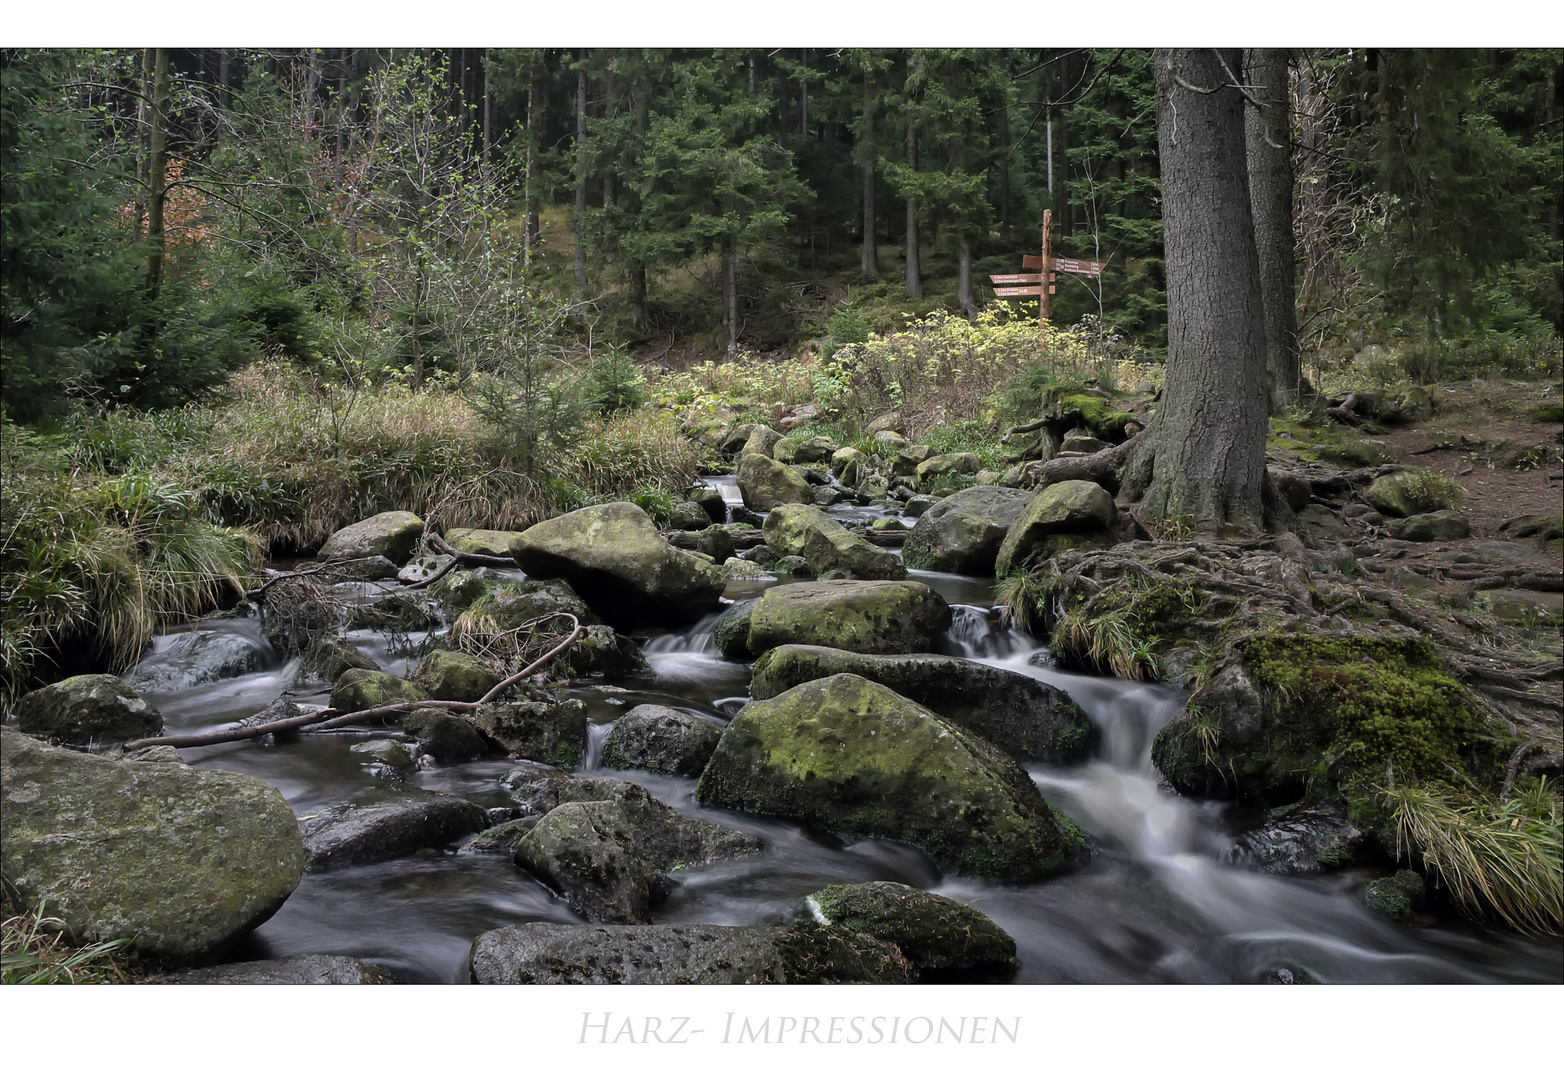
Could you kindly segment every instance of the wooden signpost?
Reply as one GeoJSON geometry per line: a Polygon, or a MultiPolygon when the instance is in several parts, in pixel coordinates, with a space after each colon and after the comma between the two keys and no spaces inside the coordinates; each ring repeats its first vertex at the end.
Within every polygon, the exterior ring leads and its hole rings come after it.
{"type": "Polygon", "coordinates": [[[1037,296],[1039,300],[1039,321],[1040,329],[1046,326],[1049,318],[1050,297],[1056,290],[1054,283],[1058,272],[1072,273],[1090,277],[1100,277],[1107,263],[1052,256],[1051,251],[1051,228],[1052,210],[1045,210],[1042,231],[1041,255],[1023,255],[1023,269],[1036,269],[1039,273],[1003,274],[990,275],[996,297],[1037,296]]]}

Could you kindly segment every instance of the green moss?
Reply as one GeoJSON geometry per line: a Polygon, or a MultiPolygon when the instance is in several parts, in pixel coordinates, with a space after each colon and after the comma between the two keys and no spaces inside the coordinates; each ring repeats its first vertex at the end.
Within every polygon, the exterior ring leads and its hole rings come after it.
{"type": "Polygon", "coordinates": [[[1538,407],[1530,413],[1528,419],[1537,423],[1559,423],[1564,422],[1564,404],[1553,402],[1538,407]]]}

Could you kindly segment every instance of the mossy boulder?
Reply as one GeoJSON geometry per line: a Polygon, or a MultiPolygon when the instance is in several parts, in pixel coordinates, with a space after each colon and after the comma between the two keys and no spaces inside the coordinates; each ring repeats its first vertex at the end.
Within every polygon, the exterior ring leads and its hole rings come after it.
{"type": "Polygon", "coordinates": [[[797,442],[793,455],[793,463],[808,464],[819,462],[830,462],[838,451],[838,444],[827,436],[819,435],[797,442]]]}
{"type": "Polygon", "coordinates": [[[605,624],[583,626],[583,633],[565,654],[565,664],[574,676],[612,678],[649,672],[650,668],[641,649],[634,640],[605,624]]]}
{"type": "Polygon", "coordinates": [[[621,631],[649,625],[670,625],[684,623],[718,607],[726,581],[721,571],[707,561],[673,548],[662,539],[648,514],[632,502],[618,502],[581,509],[532,526],[512,548],[512,556],[526,573],[534,577],[561,577],[568,581],[577,594],[609,623],[621,631]]]}
{"type": "Polygon", "coordinates": [[[488,739],[506,752],[528,759],[569,769],[578,765],[584,752],[588,721],[584,704],[577,698],[562,701],[528,701],[480,706],[471,715],[471,722],[488,739]]]}
{"type": "Polygon", "coordinates": [[[328,701],[329,707],[344,713],[357,712],[396,702],[409,702],[425,700],[427,696],[421,688],[412,682],[378,671],[354,668],[344,671],[334,683],[328,701]]]}
{"type": "Polygon", "coordinates": [[[1424,902],[1425,882],[1421,875],[1411,869],[1403,869],[1390,876],[1376,879],[1363,888],[1361,895],[1364,903],[1372,910],[1395,922],[1405,924],[1411,922],[1415,911],[1424,902]]]}
{"type": "Polygon", "coordinates": [[[1423,472],[1396,472],[1376,479],[1363,493],[1363,498],[1378,511],[1390,517],[1404,518],[1419,514],[1458,509],[1462,494],[1460,488],[1451,481],[1439,474],[1423,472]]]}
{"type": "Polygon", "coordinates": [[[456,562],[456,557],[448,554],[425,554],[411,559],[397,574],[397,581],[403,585],[420,586],[434,578],[441,577],[456,562]]]}
{"type": "Polygon", "coordinates": [[[403,731],[419,740],[421,750],[443,764],[466,762],[484,757],[489,751],[488,743],[473,724],[458,714],[442,709],[421,709],[411,712],[403,721],[403,731]]]}
{"type": "Polygon", "coordinates": [[[1461,512],[1454,510],[1443,510],[1416,514],[1388,523],[1387,530],[1392,538],[1412,542],[1429,542],[1462,539],[1470,535],[1470,522],[1461,512]]]}
{"type": "Polygon", "coordinates": [[[1266,822],[1239,837],[1225,856],[1226,861],[1268,873],[1294,875],[1314,874],[1351,865],[1357,860],[1364,838],[1362,831],[1347,820],[1345,809],[1332,805],[1303,805],[1284,808],[1269,815],[1266,822]]]}
{"type": "Polygon", "coordinates": [[[351,752],[365,755],[394,774],[402,775],[412,771],[414,762],[406,744],[399,740],[390,738],[383,738],[363,741],[350,746],[351,752]]]}
{"type": "Polygon", "coordinates": [[[808,503],[813,500],[815,488],[798,469],[762,455],[747,453],[741,457],[736,477],[744,505],[752,511],[764,512],[780,505],[795,503],[808,503]]]}
{"type": "Polygon", "coordinates": [[[161,714],[127,683],[112,675],[92,674],[72,677],[35,690],[23,696],[16,704],[17,723],[22,732],[82,746],[122,741],[159,734],[164,729],[161,714]]]}
{"type": "Polygon", "coordinates": [[[682,710],[654,704],[641,704],[617,719],[603,747],[603,764],[609,768],[634,769],[687,777],[697,777],[714,751],[722,732],[720,725],[682,710]]]}
{"type": "Polygon", "coordinates": [[[917,976],[932,981],[1003,981],[1013,976],[1018,962],[1015,939],[984,914],[962,903],[896,882],[880,881],[830,886],[805,898],[821,924],[849,929],[896,946],[917,976]]]}
{"type": "Polygon", "coordinates": [[[1238,641],[1235,661],[1222,669],[1190,700],[1179,717],[1159,731],[1153,745],[1153,762],[1182,795],[1226,797],[1268,807],[1295,802],[1312,789],[1317,799],[1339,789],[1351,802],[1367,784],[1383,783],[1388,765],[1398,783],[1449,782],[1452,767],[1476,783],[1497,785],[1511,743],[1484,718],[1469,693],[1441,663],[1430,645],[1415,637],[1259,633],[1238,641]]]}
{"type": "Polygon", "coordinates": [[[796,582],[769,589],[750,611],[746,645],[753,655],[783,644],[807,644],[867,653],[929,652],[935,640],[951,625],[949,604],[931,587],[917,581],[839,581],[796,582]]]}
{"type": "Polygon", "coordinates": [[[464,799],[407,785],[397,785],[390,789],[379,789],[300,822],[298,826],[311,869],[323,870],[388,860],[428,849],[438,850],[465,835],[482,830],[489,822],[483,809],[464,799]]]}
{"type": "Polygon", "coordinates": [[[426,523],[416,515],[406,511],[392,511],[376,515],[348,526],[334,533],[319,550],[318,557],[323,560],[358,559],[380,556],[399,568],[408,561],[423,532],[426,523]]]}
{"type": "Polygon", "coordinates": [[[713,628],[714,645],[725,659],[742,661],[752,659],[753,655],[748,648],[749,621],[751,613],[757,601],[752,599],[734,603],[720,616],[713,628]]]}
{"type": "Polygon", "coordinates": [[[459,552],[494,557],[510,557],[511,547],[521,536],[521,532],[470,528],[454,528],[446,531],[444,538],[448,545],[459,552]]]}
{"type": "Polygon", "coordinates": [[[669,527],[678,530],[701,530],[712,526],[712,519],[703,506],[690,500],[683,500],[674,504],[669,513],[669,527]]]}
{"type": "Polygon", "coordinates": [[[1012,524],[996,556],[995,573],[1003,577],[1041,555],[1054,553],[1048,541],[1061,533],[1076,538],[1093,535],[1103,536],[1116,520],[1117,512],[1111,495],[1101,485],[1085,480],[1070,480],[1050,485],[1035,492],[1012,524]]]}
{"type": "Polygon", "coordinates": [[[913,476],[920,464],[934,456],[932,448],[925,444],[911,444],[898,447],[892,460],[891,469],[892,475],[899,477],[913,476]]]}
{"type": "Polygon", "coordinates": [[[918,463],[914,470],[914,476],[920,485],[944,473],[974,475],[983,467],[978,454],[969,451],[931,456],[918,463]]]}
{"type": "Polygon", "coordinates": [[[755,701],[772,698],[795,686],[840,673],[859,675],[882,685],[1020,757],[1057,764],[1077,764],[1087,756],[1091,728],[1087,716],[1066,692],[1019,673],[955,657],[928,653],[903,655],[877,656],[806,645],[783,645],[768,651],[755,663],[750,691],[755,701]]]}
{"type": "Polygon", "coordinates": [[[1005,487],[983,486],[965,489],[937,502],[920,516],[908,536],[903,548],[903,561],[909,568],[977,576],[993,575],[1000,548],[1008,532],[1027,505],[1028,493],[1005,487]]]}
{"type": "Polygon", "coordinates": [[[727,505],[720,491],[714,488],[700,483],[688,492],[688,499],[702,509],[710,523],[723,524],[727,519],[727,505]]]}
{"type": "Polygon", "coordinates": [[[305,654],[304,661],[306,670],[334,682],[346,671],[355,669],[378,671],[378,666],[375,662],[346,640],[334,635],[329,635],[316,639],[305,654]]]}
{"type": "Polygon", "coordinates": [[[510,631],[556,611],[574,616],[583,626],[602,622],[566,580],[558,578],[531,578],[521,582],[501,582],[481,596],[467,608],[468,621],[484,618],[498,631],[510,631]]]}
{"type": "Polygon", "coordinates": [[[492,571],[486,569],[474,570],[457,569],[443,577],[428,588],[427,595],[441,605],[449,616],[453,618],[466,610],[476,600],[491,589],[496,579],[492,571]]]}
{"type": "Polygon", "coordinates": [[[742,447],[739,451],[740,456],[752,454],[765,457],[772,457],[777,444],[784,437],[781,433],[763,425],[755,425],[750,431],[742,447]]]}
{"type": "Polygon", "coordinates": [[[776,507],[768,513],[762,530],[767,546],[782,555],[803,556],[814,574],[823,575],[832,571],[840,571],[855,578],[877,580],[893,580],[905,577],[905,569],[893,553],[870,543],[844,527],[823,511],[813,506],[788,505],[776,507]]]}
{"type": "Polygon", "coordinates": [[[871,465],[869,455],[853,447],[844,447],[837,450],[830,459],[829,466],[831,472],[844,487],[851,489],[857,488],[867,476],[871,465]]]}
{"type": "Polygon", "coordinates": [[[273,786],[251,777],[167,761],[117,761],[55,747],[8,729],[0,729],[0,868],[21,909],[60,919],[71,939],[84,943],[131,937],[142,955],[186,963],[213,958],[276,912],[297,885],[306,863],[293,810],[273,786]]]}
{"type": "Polygon", "coordinates": [[[410,680],[424,690],[422,698],[430,700],[472,702],[478,701],[501,681],[501,675],[477,657],[463,652],[436,649],[423,659],[410,680]]]}
{"type": "Polygon", "coordinates": [[[1051,809],[1027,774],[1001,750],[883,686],[853,674],[840,674],[798,686],[768,700],[751,702],[729,724],[695,791],[703,804],[788,816],[847,835],[896,839],[922,848],[942,871],[1017,881],[1035,880],[1075,865],[1086,849],[1080,828],[1051,809]]]}
{"type": "Polygon", "coordinates": [[[763,847],[759,838],[679,813],[635,785],[628,785],[622,797],[604,801],[562,803],[549,812],[517,845],[513,861],[563,896],[568,906],[584,918],[600,922],[649,923],[651,905],[666,896],[672,884],[667,874],[678,869],[751,854],[763,847]]]}

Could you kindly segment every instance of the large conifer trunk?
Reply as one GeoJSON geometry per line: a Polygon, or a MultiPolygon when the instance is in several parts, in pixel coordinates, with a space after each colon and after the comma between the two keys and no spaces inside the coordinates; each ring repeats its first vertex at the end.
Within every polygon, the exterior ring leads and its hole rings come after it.
{"type": "Polygon", "coordinates": [[[1243,98],[1233,84],[1242,62],[1241,50],[1179,49],[1156,51],[1157,114],[1164,214],[1168,312],[1168,357],[1165,394],[1124,481],[1131,498],[1145,496],[1142,511],[1147,519],[1186,514],[1202,531],[1230,525],[1253,530],[1263,526],[1266,415],[1263,322],[1246,161],[1243,98]]]}
{"type": "Polygon", "coordinates": [[[1244,78],[1264,110],[1249,106],[1245,111],[1248,166],[1262,302],[1264,310],[1267,388],[1271,413],[1277,415],[1296,402],[1303,387],[1299,348],[1296,334],[1295,249],[1293,221],[1293,172],[1291,152],[1287,50],[1278,48],[1246,49],[1244,78]]]}

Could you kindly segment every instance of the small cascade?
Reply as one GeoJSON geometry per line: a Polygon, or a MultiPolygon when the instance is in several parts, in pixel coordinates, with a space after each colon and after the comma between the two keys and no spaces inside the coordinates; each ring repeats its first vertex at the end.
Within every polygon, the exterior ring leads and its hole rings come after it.
{"type": "Polygon", "coordinates": [[[673,633],[658,635],[650,639],[643,647],[643,652],[648,656],[673,654],[718,655],[714,640],[714,627],[724,613],[719,611],[702,617],[691,629],[683,633],[673,633]]]}
{"type": "Polygon", "coordinates": [[[729,507],[738,506],[743,504],[742,495],[738,486],[736,476],[732,475],[712,476],[702,478],[702,482],[705,486],[717,491],[729,507]]]}
{"type": "Polygon", "coordinates": [[[599,771],[602,767],[603,751],[605,743],[613,727],[613,723],[589,723],[584,749],[581,769],[585,772],[599,771]]]}
{"type": "Polygon", "coordinates": [[[971,659],[1005,660],[1017,656],[1027,656],[1038,651],[1041,646],[1029,635],[1012,627],[1004,627],[998,617],[999,610],[961,604],[951,604],[952,624],[940,643],[940,651],[950,655],[971,659]]]}

